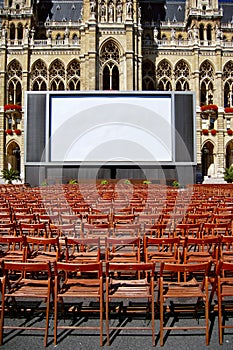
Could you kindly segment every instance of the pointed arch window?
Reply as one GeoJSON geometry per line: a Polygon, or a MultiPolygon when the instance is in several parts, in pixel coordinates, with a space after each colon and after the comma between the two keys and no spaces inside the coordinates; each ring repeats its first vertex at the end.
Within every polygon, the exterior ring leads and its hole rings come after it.
{"type": "Polygon", "coordinates": [[[190,70],[188,65],[184,60],[180,60],[176,65],[174,70],[174,74],[176,82],[176,91],[186,91],[190,90],[189,87],[190,74],[190,70]]]}
{"type": "Polygon", "coordinates": [[[44,61],[42,60],[38,60],[32,65],[31,72],[31,87],[33,91],[46,91],[47,89],[47,67],[44,61]]]}
{"type": "Polygon", "coordinates": [[[154,63],[149,60],[145,60],[143,63],[142,68],[143,79],[142,84],[142,89],[145,90],[155,90],[156,86],[155,71],[155,67],[154,63]]]}
{"type": "Polygon", "coordinates": [[[230,61],[226,63],[223,69],[223,73],[224,91],[224,107],[233,107],[233,61],[230,61]]]}
{"type": "Polygon", "coordinates": [[[201,66],[200,69],[200,105],[213,104],[213,99],[214,81],[214,70],[212,64],[211,65],[209,61],[204,61],[201,66]]]}
{"type": "Polygon", "coordinates": [[[17,60],[13,60],[8,66],[7,73],[7,77],[8,83],[7,81],[8,97],[8,103],[18,104],[21,105],[22,103],[22,67],[18,61],[17,60]]]}
{"type": "Polygon", "coordinates": [[[170,64],[167,60],[162,60],[159,64],[156,71],[156,75],[158,80],[157,84],[158,86],[158,90],[163,91],[171,91],[172,89],[171,78],[172,80],[172,68],[170,64]]]}
{"type": "Polygon", "coordinates": [[[70,62],[67,68],[67,81],[68,89],[71,90],[80,90],[80,63],[76,60],[74,60],[70,62]]]}
{"type": "Polygon", "coordinates": [[[100,61],[102,68],[102,86],[103,90],[118,90],[120,89],[119,78],[119,71],[120,53],[119,49],[116,44],[112,41],[110,41],[106,43],[102,49],[100,56],[100,61]]]}
{"type": "Polygon", "coordinates": [[[50,90],[54,91],[59,90],[65,90],[65,68],[63,63],[58,59],[56,59],[51,65],[49,69],[49,76],[50,86],[50,90]]]}

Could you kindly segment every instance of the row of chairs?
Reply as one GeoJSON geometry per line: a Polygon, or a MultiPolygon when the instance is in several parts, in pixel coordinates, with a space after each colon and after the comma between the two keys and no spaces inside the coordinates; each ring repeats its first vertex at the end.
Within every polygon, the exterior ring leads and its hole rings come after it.
{"type": "Polygon", "coordinates": [[[58,330],[98,330],[100,337],[100,345],[103,346],[103,322],[105,318],[107,344],[110,345],[112,332],[118,330],[150,330],[152,337],[152,344],[155,345],[155,335],[156,331],[155,320],[157,314],[160,321],[159,331],[161,347],[164,343],[164,332],[178,329],[205,330],[206,346],[210,340],[209,331],[210,313],[213,308],[210,296],[217,296],[217,303],[214,310],[217,310],[219,327],[219,344],[223,343],[223,332],[225,328],[233,328],[233,326],[225,323],[224,317],[227,310],[225,299],[233,296],[233,264],[220,261],[217,266],[215,278],[211,288],[209,281],[210,263],[186,264],[162,263],[158,283],[154,279],[155,263],[126,263],[122,264],[107,262],[105,266],[101,263],[77,264],[61,262],[21,263],[2,261],[2,299],[0,323],[0,344],[3,345],[3,334],[5,330],[10,330],[15,328],[19,330],[44,330],[44,347],[48,341],[50,318],[52,313],[54,317],[54,346],[59,340],[58,330]],[[32,314],[34,308],[45,311],[45,326],[36,326],[22,322],[20,326],[11,321],[10,325],[5,323],[8,314],[14,317],[27,313],[32,314]],[[192,324],[181,326],[168,325],[167,321],[169,317],[184,313],[191,313],[196,316],[192,320],[192,324]],[[138,325],[132,323],[136,315],[141,315],[143,321],[138,325]],[[97,313],[99,321],[92,324],[90,319],[97,313]],[[33,305],[32,300],[40,300],[43,307],[33,305]],[[157,287],[157,302],[155,297],[157,287]],[[70,318],[74,321],[69,322],[70,318]]]}
{"type": "Polygon", "coordinates": [[[232,226],[228,223],[191,223],[171,225],[167,224],[143,224],[145,225],[117,221],[113,226],[107,223],[99,223],[95,224],[83,223],[67,223],[61,224],[48,222],[44,222],[36,223],[20,222],[18,226],[15,222],[0,224],[0,235],[20,235],[41,236],[48,237],[57,235],[61,237],[80,237],[84,238],[90,236],[94,237],[97,236],[104,238],[105,237],[115,237],[119,236],[138,237],[142,238],[145,234],[152,237],[183,237],[190,236],[200,238],[211,236],[232,235],[232,226]]]}
{"type": "Polygon", "coordinates": [[[233,236],[222,236],[220,237],[214,236],[202,238],[184,237],[156,238],[144,235],[143,241],[138,237],[108,237],[102,242],[99,237],[77,238],[70,237],[60,238],[58,236],[52,237],[38,237],[21,235],[23,236],[0,236],[0,261],[12,261],[27,262],[62,261],[72,263],[96,263],[102,261],[117,263],[137,263],[142,262],[149,263],[153,262],[159,267],[163,262],[191,264],[196,263],[211,262],[214,268],[220,259],[226,262],[233,262],[233,236]]]}

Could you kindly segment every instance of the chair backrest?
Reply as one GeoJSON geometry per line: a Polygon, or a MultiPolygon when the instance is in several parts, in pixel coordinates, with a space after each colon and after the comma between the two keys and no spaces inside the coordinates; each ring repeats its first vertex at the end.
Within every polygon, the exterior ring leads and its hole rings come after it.
{"type": "Polygon", "coordinates": [[[166,262],[165,262],[161,264],[160,273],[160,278],[163,278],[164,273],[167,276],[168,271],[175,280],[175,276],[177,273],[177,280],[186,280],[188,274],[191,278],[193,273],[203,272],[205,277],[208,277],[209,275],[211,264],[210,262],[199,263],[191,264],[177,264],[166,262]]]}
{"type": "Polygon", "coordinates": [[[135,278],[136,276],[140,277],[138,278],[148,276],[148,271],[150,275],[153,279],[155,271],[155,267],[154,263],[142,263],[144,262],[136,263],[114,263],[106,261],[106,276],[107,278],[113,276],[115,272],[122,272],[123,274],[129,272],[135,274],[135,278]]]}
{"type": "Polygon", "coordinates": [[[3,261],[2,264],[2,268],[4,276],[8,276],[12,271],[16,272],[20,272],[23,276],[25,278],[29,277],[27,278],[31,279],[32,277],[32,273],[46,273],[49,280],[52,276],[51,265],[49,262],[41,262],[37,263],[25,262],[19,262],[3,261]]]}
{"type": "Polygon", "coordinates": [[[74,238],[70,237],[66,237],[65,240],[66,254],[65,252],[66,257],[66,261],[68,261],[72,262],[73,259],[78,256],[83,262],[89,262],[94,259],[98,262],[99,260],[100,262],[100,237],[74,238]]]}
{"type": "Polygon", "coordinates": [[[129,260],[133,260],[136,262],[140,262],[141,259],[140,254],[140,250],[141,242],[140,237],[123,237],[115,238],[117,237],[110,238],[112,237],[106,237],[105,240],[105,257],[106,261],[110,261],[113,259],[123,262],[129,262],[129,260]]]}
{"type": "Polygon", "coordinates": [[[20,223],[20,233],[21,235],[32,236],[36,237],[37,236],[41,236],[45,237],[47,236],[47,232],[45,223],[20,223]]]}
{"type": "Polygon", "coordinates": [[[16,235],[16,227],[14,222],[10,222],[12,223],[1,223],[0,226],[0,236],[7,235],[16,235]]]}
{"type": "Polygon", "coordinates": [[[61,252],[60,251],[60,245],[58,236],[56,237],[42,237],[36,236],[38,237],[30,236],[26,236],[26,258],[29,259],[37,256],[37,254],[44,253],[54,253],[57,261],[58,260],[59,260],[61,252]]]}
{"type": "Polygon", "coordinates": [[[92,273],[96,273],[98,274],[98,278],[102,279],[103,273],[103,271],[102,262],[90,263],[83,263],[79,264],[77,263],[74,264],[65,262],[55,262],[54,265],[54,273],[56,278],[58,278],[59,274],[60,271],[64,271],[66,274],[69,273],[75,273],[75,272],[82,275],[82,279],[85,275],[87,279],[88,277],[88,272],[92,273]]]}

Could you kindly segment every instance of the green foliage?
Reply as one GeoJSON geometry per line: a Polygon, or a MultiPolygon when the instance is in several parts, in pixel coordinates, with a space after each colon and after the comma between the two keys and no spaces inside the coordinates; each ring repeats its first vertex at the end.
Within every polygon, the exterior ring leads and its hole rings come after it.
{"type": "Polygon", "coordinates": [[[75,179],[70,179],[69,182],[69,184],[78,184],[78,181],[75,179]]]}
{"type": "Polygon", "coordinates": [[[146,185],[153,183],[152,182],[148,180],[144,180],[143,183],[143,184],[147,184],[146,185]]]}
{"type": "Polygon", "coordinates": [[[229,168],[225,168],[224,175],[224,180],[229,183],[232,183],[233,181],[233,166],[232,164],[229,168]]]}
{"type": "Polygon", "coordinates": [[[100,184],[103,185],[107,185],[108,183],[108,181],[106,180],[101,180],[100,184]]]}
{"type": "Polygon", "coordinates": [[[173,187],[179,188],[180,186],[179,182],[175,180],[174,180],[172,184],[173,187]]]}
{"type": "Polygon", "coordinates": [[[19,171],[15,169],[11,168],[9,169],[4,169],[1,171],[2,173],[1,177],[9,184],[12,184],[12,181],[16,180],[17,181],[22,181],[19,174],[19,171]]]}
{"type": "Polygon", "coordinates": [[[125,181],[124,179],[124,184],[131,184],[131,181],[127,179],[125,181]]]}
{"type": "Polygon", "coordinates": [[[46,180],[44,180],[41,184],[41,186],[48,186],[48,184],[46,180]]]}

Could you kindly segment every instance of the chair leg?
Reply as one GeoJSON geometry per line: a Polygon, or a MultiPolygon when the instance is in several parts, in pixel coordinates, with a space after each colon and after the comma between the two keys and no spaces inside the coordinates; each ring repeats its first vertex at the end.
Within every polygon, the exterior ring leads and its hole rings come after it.
{"type": "Polygon", "coordinates": [[[4,344],[3,343],[3,332],[4,322],[5,306],[5,298],[3,295],[2,300],[1,310],[0,325],[0,345],[4,344]]]}
{"type": "Polygon", "coordinates": [[[50,308],[50,297],[51,296],[47,297],[46,313],[46,324],[45,329],[44,344],[45,348],[47,346],[48,334],[49,324],[50,308]]]}
{"type": "Polygon", "coordinates": [[[164,323],[163,319],[164,313],[163,315],[164,311],[163,302],[163,298],[164,297],[160,296],[160,346],[163,346],[164,345],[163,340],[163,321],[164,323]]]}
{"type": "Polygon", "coordinates": [[[100,299],[100,346],[103,346],[103,299],[101,294],[100,299]]]}
{"type": "Polygon", "coordinates": [[[109,303],[108,296],[106,296],[106,331],[107,341],[107,345],[110,345],[109,328],[109,303]]]}
{"type": "Polygon", "coordinates": [[[58,307],[58,303],[56,295],[55,294],[54,305],[54,345],[57,345],[57,319],[58,307]]]}
{"type": "Polygon", "coordinates": [[[218,304],[218,321],[219,337],[219,344],[222,345],[223,341],[223,334],[222,321],[223,323],[222,316],[222,302],[221,297],[219,297],[218,304]]]}

